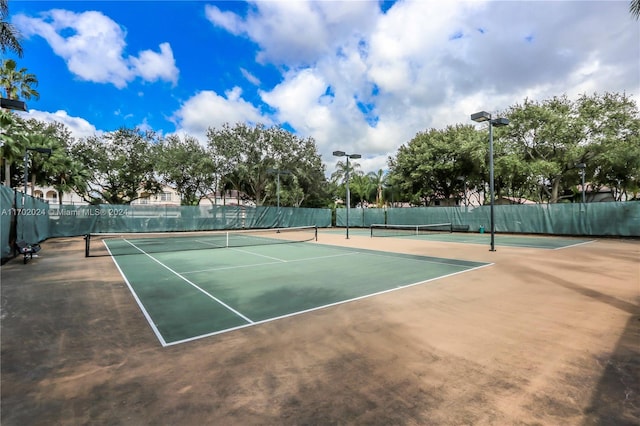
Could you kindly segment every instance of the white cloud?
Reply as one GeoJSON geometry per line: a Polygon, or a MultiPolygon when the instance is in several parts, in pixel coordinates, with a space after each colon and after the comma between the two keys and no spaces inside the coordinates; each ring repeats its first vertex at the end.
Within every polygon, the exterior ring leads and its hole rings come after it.
{"type": "Polygon", "coordinates": [[[258,123],[271,124],[269,118],[263,116],[256,107],[242,98],[242,89],[236,87],[226,92],[224,97],[212,91],[202,91],[187,100],[175,114],[174,118],[177,128],[177,133],[186,133],[198,139],[204,143],[206,139],[206,132],[209,127],[219,128],[226,123],[233,125],[237,123],[258,123]]]}
{"type": "MultiPolygon", "coordinates": [[[[542,100],[565,93],[574,99],[578,94],[609,91],[626,92],[640,102],[640,28],[629,13],[626,2],[524,2],[398,1],[384,14],[376,1],[252,1],[243,16],[224,10],[227,2],[204,6],[206,17],[213,25],[233,35],[250,40],[256,48],[253,65],[244,55],[239,63],[234,56],[226,58],[225,68],[212,70],[214,85],[235,77],[225,93],[222,89],[198,91],[171,116],[180,132],[186,132],[203,140],[208,127],[241,122],[291,125],[300,136],[314,138],[330,172],[336,159],[330,153],[336,149],[364,154],[361,164],[366,172],[386,168],[386,159],[422,130],[469,122],[469,114],[481,110],[499,112],[526,99],[542,100]],[[234,86],[248,83],[259,88],[259,100],[234,86]],[[280,70],[281,75],[274,77],[273,70],[280,70]]],[[[38,19],[19,16],[13,19],[25,35],[40,34],[68,64],[70,70],[85,80],[107,82],[122,87],[137,77],[150,81],[179,81],[173,51],[169,43],[161,43],[158,50],[144,50],[136,57],[126,56],[126,30],[99,12],[72,13],[52,10],[38,19]]],[[[224,51],[213,43],[210,50],[219,55],[224,51]]]]}
{"type": "Polygon", "coordinates": [[[244,35],[259,44],[261,49],[257,57],[259,63],[272,63],[294,67],[312,64],[322,55],[330,54],[337,41],[355,32],[366,32],[368,27],[375,22],[377,4],[373,2],[361,1],[329,2],[285,1],[258,1],[253,4],[245,18],[230,12],[224,12],[215,6],[206,6],[205,11],[208,19],[215,25],[225,29],[234,35],[244,35]]]}
{"type": "Polygon", "coordinates": [[[640,37],[640,29],[629,15],[626,5],[619,2],[470,2],[400,1],[383,14],[375,2],[255,2],[244,17],[224,12],[225,19],[210,19],[214,24],[225,28],[233,22],[233,34],[249,38],[261,48],[256,61],[284,67],[283,79],[275,87],[262,89],[261,99],[275,110],[276,120],[290,124],[303,136],[311,136],[316,140],[325,161],[332,162],[330,154],[333,149],[364,153],[361,163],[376,168],[386,168],[386,158],[422,130],[469,122],[469,115],[478,110],[501,111],[527,98],[542,99],[566,93],[570,96],[597,91],[624,91],[637,97],[640,93],[640,58],[637,41],[640,37]]]}
{"type": "Polygon", "coordinates": [[[209,21],[233,34],[239,35],[246,30],[242,19],[232,12],[223,12],[218,7],[211,5],[205,5],[205,15],[209,21]]]}
{"type": "Polygon", "coordinates": [[[259,78],[258,78],[254,75],[244,68],[240,68],[241,73],[245,79],[255,86],[260,86],[261,82],[259,78]]]}
{"type": "Polygon", "coordinates": [[[162,43],[160,46],[160,52],[159,54],[150,50],[141,51],[138,58],[132,57],[130,61],[137,75],[141,76],[144,80],[152,82],[159,80],[174,82],[174,86],[177,82],[179,72],[175,65],[172,49],[168,43],[162,43]]]}
{"type": "Polygon", "coordinates": [[[116,23],[99,11],[90,11],[79,13],[57,9],[47,12],[43,13],[41,18],[34,18],[23,15],[16,15],[13,22],[25,36],[39,35],[45,39],[56,54],[66,61],[69,71],[84,80],[100,83],[109,83],[119,88],[123,88],[136,77],[149,81],[163,80],[176,83],[178,72],[169,43],[161,43],[159,54],[146,49],[138,56],[124,56],[126,31],[116,23]]]}
{"type": "Polygon", "coordinates": [[[32,118],[41,121],[51,123],[57,122],[62,124],[68,128],[74,138],[79,139],[102,134],[102,131],[97,130],[94,126],[84,119],[79,117],[69,116],[66,111],[60,110],[53,113],[49,112],[35,110],[31,109],[28,114],[28,118],[32,118]]]}

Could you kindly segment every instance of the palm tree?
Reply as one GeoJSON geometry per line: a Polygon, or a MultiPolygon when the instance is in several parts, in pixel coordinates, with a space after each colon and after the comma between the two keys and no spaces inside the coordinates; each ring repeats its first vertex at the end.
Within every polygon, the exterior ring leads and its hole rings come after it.
{"type": "Polygon", "coordinates": [[[85,166],[78,161],[70,158],[67,153],[60,150],[54,150],[50,167],[49,174],[52,186],[57,190],[59,195],[58,199],[60,206],[62,203],[63,195],[74,190],[79,187],[86,187],[86,181],[89,176],[85,166]]]}
{"type": "MultiPolygon", "coordinates": [[[[336,171],[331,175],[331,179],[337,182],[342,181],[342,183],[346,183],[347,167],[347,162],[341,160],[336,163],[336,171]]],[[[360,164],[350,160],[348,170],[350,176],[357,172],[360,168],[360,164]]]]}
{"type": "MultiPolygon", "coordinates": [[[[31,193],[32,197],[36,184],[48,184],[48,170],[53,167],[50,156],[36,152],[32,152],[29,156],[30,162],[28,165],[28,178],[30,178],[31,193]]],[[[26,146],[48,148],[54,150],[54,142],[45,134],[29,133],[25,135],[26,146]]],[[[23,193],[27,194],[27,188],[25,188],[23,193]]]]}
{"type": "Polygon", "coordinates": [[[11,24],[8,21],[9,10],[8,5],[8,0],[0,0],[0,51],[5,55],[8,51],[12,51],[18,55],[18,57],[22,57],[23,53],[23,50],[19,40],[20,35],[17,29],[11,24]]]}
{"type": "Polygon", "coordinates": [[[383,196],[383,190],[387,183],[387,176],[382,169],[379,169],[377,173],[375,172],[370,172],[368,175],[374,183],[376,187],[376,205],[381,208],[384,203],[383,196]]]}
{"type": "Polygon", "coordinates": [[[365,201],[369,202],[369,196],[374,193],[376,189],[374,182],[369,175],[365,175],[361,173],[356,172],[353,176],[350,177],[350,187],[354,195],[355,195],[359,198],[361,207],[364,207],[365,201]]]}
{"type": "Polygon", "coordinates": [[[336,171],[332,173],[331,178],[332,182],[338,183],[340,182],[346,186],[346,181],[347,173],[348,171],[349,176],[354,176],[358,171],[360,164],[356,162],[352,161],[351,162],[339,160],[336,164],[336,171]],[[348,168],[346,167],[348,163],[348,168]]]}
{"type": "Polygon", "coordinates": [[[632,0],[630,3],[630,11],[632,15],[636,18],[636,20],[640,19],[640,0],[632,0]]]}
{"type": "Polygon", "coordinates": [[[6,99],[16,99],[23,98],[28,100],[32,98],[39,99],[40,96],[38,91],[33,88],[38,85],[38,79],[34,74],[28,73],[26,68],[17,69],[17,63],[12,59],[5,59],[2,63],[0,70],[0,86],[4,90],[6,99]]]}
{"type": "Polygon", "coordinates": [[[16,115],[11,112],[0,109],[0,159],[4,164],[4,183],[6,187],[11,187],[11,165],[22,157],[24,152],[26,133],[24,122],[18,119],[16,115]]]}

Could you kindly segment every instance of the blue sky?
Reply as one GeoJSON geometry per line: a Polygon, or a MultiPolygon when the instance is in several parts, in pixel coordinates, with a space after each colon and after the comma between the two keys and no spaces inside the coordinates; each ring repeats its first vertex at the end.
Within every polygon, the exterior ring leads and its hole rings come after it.
{"type": "Polygon", "coordinates": [[[40,99],[28,101],[28,116],[65,123],[77,138],[126,126],[153,129],[163,134],[188,133],[205,143],[206,128],[241,122],[283,126],[302,137],[313,137],[330,173],[337,160],[330,155],[335,149],[364,155],[360,163],[364,172],[386,169],[386,160],[419,131],[470,122],[469,115],[481,109],[497,113],[528,98],[538,100],[565,94],[574,99],[578,94],[611,91],[628,93],[638,102],[640,91],[640,23],[629,15],[629,1],[397,1],[276,1],[247,2],[225,1],[9,1],[10,18],[23,34],[24,58],[13,58],[39,78],[40,99]]]}

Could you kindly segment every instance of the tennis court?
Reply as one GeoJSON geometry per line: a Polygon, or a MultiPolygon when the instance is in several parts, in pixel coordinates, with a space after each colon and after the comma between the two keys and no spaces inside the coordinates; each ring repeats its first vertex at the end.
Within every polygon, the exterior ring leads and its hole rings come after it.
{"type": "MultiPolygon", "coordinates": [[[[381,225],[377,227],[372,228],[350,228],[349,235],[377,238],[394,238],[415,239],[454,243],[490,245],[490,233],[468,232],[457,232],[446,229],[440,229],[432,230],[428,228],[432,225],[424,225],[425,231],[421,231],[422,225],[381,225]]],[[[590,239],[555,236],[517,235],[496,233],[495,238],[495,246],[549,249],[553,250],[562,249],[593,242],[594,240],[590,239]]],[[[345,229],[334,229],[327,232],[345,233],[345,229]]]]}
{"type": "Polygon", "coordinates": [[[317,244],[298,232],[271,232],[258,235],[238,232],[176,236],[172,238],[152,238],[141,236],[125,236],[100,240],[93,236],[91,256],[99,255],[99,244],[103,244],[110,254],[157,337],[163,346],[173,345],[320,309],[408,287],[490,265],[486,263],[317,244]]]}

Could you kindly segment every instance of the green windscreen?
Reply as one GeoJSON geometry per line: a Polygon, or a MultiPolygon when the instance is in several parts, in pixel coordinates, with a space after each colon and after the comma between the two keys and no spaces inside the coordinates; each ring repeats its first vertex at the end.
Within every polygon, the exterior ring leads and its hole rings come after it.
{"type": "Polygon", "coordinates": [[[285,228],[301,226],[313,226],[326,227],[331,225],[331,210],[283,207],[194,206],[117,205],[75,206],[62,205],[51,208],[50,215],[51,236],[75,236],[93,233],[199,231],[236,229],[275,228],[285,228]]]}
{"type": "MultiPolygon", "coordinates": [[[[202,231],[269,228],[284,228],[306,226],[331,227],[331,208],[314,209],[285,207],[193,206],[117,205],[67,205],[49,204],[40,199],[25,195],[5,186],[0,186],[1,219],[0,224],[0,247],[3,259],[11,255],[13,241],[23,240],[29,243],[36,243],[51,237],[80,236],[95,233],[133,233],[202,231]]],[[[640,237],[640,201],[619,202],[513,205],[494,205],[495,229],[497,233],[515,233],[561,235],[640,237]]],[[[373,224],[396,225],[409,225],[450,224],[454,232],[476,232],[490,227],[490,206],[472,207],[434,207],[349,209],[349,227],[369,227],[373,224]]],[[[336,211],[336,226],[347,225],[347,209],[339,207],[336,211]]]]}
{"type": "MultiPolygon", "coordinates": [[[[629,202],[577,203],[555,204],[508,205],[494,205],[495,231],[503,233],[517,233],[563,235],[622,236],[640,236],[640,202],[629,202]]],[[[424,207],[373,209],[365,209],[355,208],[349,209],[349,227],[368,227],[373,224],[412,225],[424,225],[444,223],[451,223],[454,231],[466,230],[477,233],[480,228],[489,229],[491,220],[490,216],[491,206],[478,206],[476,207],[424,207]]],[[[346,226],[346,208],[336,209],[336,226],[346,226]]]]}

